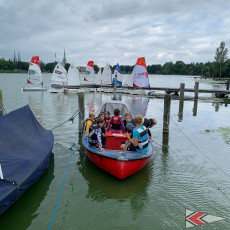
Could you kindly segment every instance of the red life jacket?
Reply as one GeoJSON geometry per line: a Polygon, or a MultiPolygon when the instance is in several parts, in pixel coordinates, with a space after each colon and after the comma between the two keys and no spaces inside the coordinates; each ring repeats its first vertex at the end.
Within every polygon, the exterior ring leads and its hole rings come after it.
{"type": "Polygon", "coordinates": [[[112,116],[111,127],[113,129],[120,130],[121,128],[120,117],[122,116],[112,116]]]}

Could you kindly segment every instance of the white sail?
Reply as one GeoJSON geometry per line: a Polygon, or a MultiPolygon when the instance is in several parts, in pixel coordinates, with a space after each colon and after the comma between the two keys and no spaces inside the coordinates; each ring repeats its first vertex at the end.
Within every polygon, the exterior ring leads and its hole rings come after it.
{"type": "Polygon", "coordinates": [[[28,71],[28,78],[27,83],[32,84],[42,84],[42,77],[40,65],[39,58],[38,56],[34,56],[33,58],[32,56],[30,63],[28,71]]]}
{"type": "Polygon", "coordinates": [[[104,68],[102,75],[102,81],[104,85],[112,84],[112,72],[108,63],[107,63],[105,67],[104,68]]]}
{"type": "Polygon", "coordinates": [[[97,74],[95,75],[94,82],[96,85],[101,85],[102,83],[102,70],[100,67],[99,70],[97,74]]]}
{"type": "Polygon", "coordinates": [[[68,86],[79,86],[80,84],[80,76],[79,71],[72,63],[69,68],[67,76],[68,82],[68,86]]]}
{"type": "Polygon", "coordinates": [[[64,85],[67,81],[67,76],[66,69],[60,64],[62,63],[57,63],[57,65],[56,65],[51,78],[51,85],[64,85]]]}
{"type": "Polygon", "coordinates": [[[131,75],[129,75],[129,76],[125,82],[124,81],[124,86],[133,87],[133,78],[135,66],[134,65],[133,73],[132,71],[131,75]]]}

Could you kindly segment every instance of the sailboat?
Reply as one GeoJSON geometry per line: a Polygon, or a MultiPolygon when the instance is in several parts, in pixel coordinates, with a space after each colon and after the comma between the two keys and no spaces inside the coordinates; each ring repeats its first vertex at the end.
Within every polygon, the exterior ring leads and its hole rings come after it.
{"type": "Polygon", "coordinates": [[[33,58],[32,56],[29,67],[28,72],[27,84],[21,89],[24,91],[44,91],[48,89],[46,88],[44,88],[43,85],[41,70],[40,66],[39,57],[40,56],[34,56],[33,58]]]}
{"type": "MultiPolygon", "coordinates": [[[[112,85],[112,72],[110,67],[108,63],[107,63],[104,68],[102,74],[102,85],[106,86],[107,85],[112,85]]],[[[107,88],[105,88],[104,91],[105,93],[109,93],[113,92],[113,89],[107,88]]]]}
{"type": "Polygon", "coordinates": [[[58,62],[54,69],[51,79],[51,89],[50,87],[49,92],[54,93],[64,92],[64,86],[67,81],[67,75],[66,70],[62,65],[62,64],[58,62]]]}
{"type": "Polygon", "coordinates": [[[147,69],[145,59],[146,58],[142,57],[140,59],[139,57],[135,65],[132,73],[128,78],[124,84],[124,86],[133,87],[135,87],[133,91],[129,90],[129,93],[133,95],[136,95],[145,94],[145,92],[143,89],[139,89],[143,87],[148,87],[150,86],[149,81],[147,69]]]}
{"type": "Polygon", "coordinates": [[[80,75],[79,70],[73,65],[75,64],[71,64],[68,70],[67,79],[68,93],[77,93],[82,92],[82,89],[71,89],[71,87],[80,86],[80,75]]]}
{"type": "MultiPolygon", "coordinates": [[[[99,70],[97,74],[95,76],[92,84],[96,85],[99,86],[97,85],[101,86],[102,84],[102,70],[100,67],[99,70]]],[[[102,92],[102,88],[99,88],[99,91],[98,88],[89,88],[89,91],[92,92],[98,91],[102,92]]]]}
{"type": "Polygon", "coordinates": [[[73,65],[75,64],[71,64],[68,70],[67,78],[68,82],[67,85],[70,86],[80,86],[80,75],[79,70],[73,65]]]}
{"type": "Polygon", "coordinates": [[[95,77],[94,74],[95,76],[94,67],[94,61],[89,61],[87,65],[85,73],[84,80],[86,83],[86,84],[90,84],[93,83],[94,77],[95,77]]]}
{"type": "Polygon", "coordinates": [[[114,85],[115,79],[115,75],[117,75],[117,86],[122,86],[122,71],[118,63],[117,64],[115,68],[113,77],[112,82],[113,86],[114,85]]]}

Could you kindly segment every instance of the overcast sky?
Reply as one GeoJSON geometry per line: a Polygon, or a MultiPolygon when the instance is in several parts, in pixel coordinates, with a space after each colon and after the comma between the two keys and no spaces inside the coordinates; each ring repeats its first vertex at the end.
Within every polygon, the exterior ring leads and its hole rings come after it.
{"type": "Polygon", "coordinates": [[[104,67],[107,61],[110,65],[115,65],[118,61],[119,65],[134,65],[138,57],[145,56],[147,65],[156,64],[163,64],[170,61],[175,62],[180,60],[186,63],[214,61],[215,50],[223,40],[226,44],[226,48],[230,49],[230,0],[224,0],[121,0],[67,0],[40,0],[36,1],[28,0],[0,0],[0,58],[4,57],[6,59],[13,58],[14,51],[21,54],[22,61],[29,62],[32,56],[38,56],[46,63],[54,61],[56,52],[56,60],[61,62],[65,48],[67,61],[76,65],[86,65],[89,60],[93,60],[96,65],[104,67]]]}

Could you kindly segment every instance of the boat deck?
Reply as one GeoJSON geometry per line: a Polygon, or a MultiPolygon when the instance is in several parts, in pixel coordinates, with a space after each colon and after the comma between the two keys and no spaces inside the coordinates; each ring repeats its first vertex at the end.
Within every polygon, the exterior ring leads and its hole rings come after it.
{"type": "Polygon", "coordinates": [[[123,152],[122,150],[117,150],[105,149],[104,151],[100,151],[99,148],[96,148],[90,145],[89,146],[88,139],[85,135],[83,135],[82,140],[82,144],[84,145],[85,149],[95,154],[105,157],[110,158],[121,161],[129,161],[133,160],[142,159],[150,157],[153,153],[153,147],[151,142],[149,142],[148,151],[143,153],[139,153],[134,151],[127,151],[123,152]]]}

